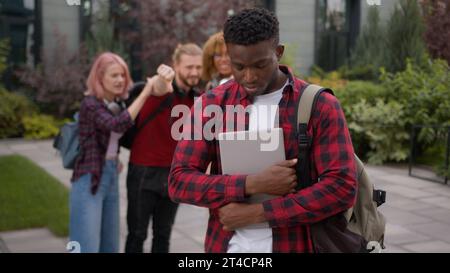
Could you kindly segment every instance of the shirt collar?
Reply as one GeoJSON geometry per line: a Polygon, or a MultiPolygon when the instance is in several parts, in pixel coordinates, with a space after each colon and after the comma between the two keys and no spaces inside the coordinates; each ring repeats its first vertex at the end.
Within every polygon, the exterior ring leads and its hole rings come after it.
{"type": "Polygon", "coordinates": [[[189,96],[193,97],[198,96],[201,94],[200,90],[196,87],[191,88],[188,92],[186,92],[179,87],[178,86],[174,80],[172,83],[172,84],[174,91],[173,93],[178,96],[184,97],[185,96],[189,96]]]}

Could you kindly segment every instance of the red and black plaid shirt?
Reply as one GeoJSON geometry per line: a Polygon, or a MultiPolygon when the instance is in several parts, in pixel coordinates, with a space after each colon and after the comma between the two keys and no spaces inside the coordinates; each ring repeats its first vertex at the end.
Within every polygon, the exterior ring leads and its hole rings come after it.
{"type": "MultiPolygon", "coordinates": [[[[342,109],[334,96],[324,92],[319,97],[307,131],[311,136],[314,129],[314,135],[310,157],[315,167],[312,174],[314,181],[320,178],[320,182],[294,193],[263,202],[266,219],[273,230],[273,252],[313,252],[309,225],[336,214],[353,206],[356,194],[356,168],[351,140],[342,109]]],[[[169,194],[174,201],[188,203],[209,208],[210,214],[205,243],[205,252],[226,252],[233,232],[224,231],[218,217],[218,208],[232,202],[243,202],[245,198],[245,175],[221,175],[218,141],[203,140],[180,140],[175,151],[169,181],[169,194]],[[211,175],[204,174],[209,162],[212,162],[211,175]]],[[[279,67],[288,76],[289,84],[284,88],[282,98],[279,104],[279,123],[284,133],[284,142],[287,159],[298,158],[298,146],[294,124],[297,115],[296,102],[307,83],[294,77],[287,67],[279,67]]],[[[224,109],[226,105],[239,105],[248,106],[251,102],[244,89],[234,81],[230,81],[201,96],[203,109],[208,105],[217,105],[224,109]]],[[[245,119],[237,120],[238,125],[243,122],[248,129],[248,114],[245,119]]],[[[223,125],[230,118],[224,112],[223,125]]],[[[203,125],[211,118],[202,117],[203,125]]]]}
{"type": "Polygon", "coordinates": [[[94,195],[98,188],[105,159],[106,151],[108,146],[111,130],[119,133],[123,133],[134,124],[129,113],[126,109],[119,114],[115,116],[108,110],[106,104],[93,96],[88,96],[83,99],[80,107],[79,116],[79,137],[81,153],[76,161],[71,181],[74,182],[83,175],[88,173],[92,173],[91,186],[91,191],[94,195]]]}

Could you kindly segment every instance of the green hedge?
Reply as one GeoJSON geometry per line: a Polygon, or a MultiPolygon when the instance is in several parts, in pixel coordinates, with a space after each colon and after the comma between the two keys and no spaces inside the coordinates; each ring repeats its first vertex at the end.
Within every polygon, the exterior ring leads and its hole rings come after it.
{"type": "MultiPolygon", "coordinates": [[[[446,126],[450,125],[450,79],[449,68],[446,62],[441,60],[429,60],[423,65],[415,65],[408,61],[404,71],[393,74],[387,73],[383,71],[380,80],[380,84],[362,81],[350,81],[343,87],[334,90],[343,107],[357,154],[367,159],[372,163],[381,163],[389,161],[402,161],[408,158],[410,143],[410,132],[413,125],[431,125],[446,126]]],[[[421,153],[430,150],[439,140],[439,132],[432,128],[425,128],[420,130],[416,149],[421,153]]]]}
{"type": "Polygon", "coordinates": [[[25,129],[24,137],[28,139],[45,139],[53,137],[57,135],[59,131],[59,127],[63,124],[64,121],[60,121],[56,120],[53,116],[41,114],[32,114],[34,115],[24,117],[22,121],[25,129]]]}
{"type": "Polygon", "coordinates": [[[24,128],[22,122],[22,120],[25,116],[33,114],[36,110],[36,107],[24,96],[17,94],[9,92],[0,86],[0,138],[15,137],[23,136],[24,128]]]}

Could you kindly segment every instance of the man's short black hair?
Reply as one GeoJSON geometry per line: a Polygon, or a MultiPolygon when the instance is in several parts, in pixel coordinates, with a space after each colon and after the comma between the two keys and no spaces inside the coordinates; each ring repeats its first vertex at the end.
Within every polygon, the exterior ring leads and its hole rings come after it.
{"type": "Polygon", "coordinates": [[[279,42],[279,21],[273,13],[263,8],[252,8],[243,10],[237,14],[229,17],[224,26],[224,38],[226,43],[229,43],[241,45],[253,45],[263,41],[273,39],[276,46],[279,42]]]}

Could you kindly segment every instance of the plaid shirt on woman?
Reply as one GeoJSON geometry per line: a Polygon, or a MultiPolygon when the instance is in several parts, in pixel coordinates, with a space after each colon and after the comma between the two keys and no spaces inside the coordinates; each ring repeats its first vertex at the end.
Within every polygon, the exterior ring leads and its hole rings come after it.
{"type": "MultiPolygon", "coordinates": [[[[351,140],[342,109],[336,98],[324,91],[319,97],[308,128],[308,134],[314,135],[310,157],[316,169],[311,172],[314,181],[320,178],[320,182],[297,192],[263,202],[266,219],[273,230],[273,252],[314,252],[310,234],[309,224],[317,222],[347,209],[354,204],[356,193],[356,168],[351,140]]],[[[210,214],[205,243],[205,252],[226,252],[233,232],[224,231],[218,215],[218,209],[231,202],[243,202],[245,198],[245,175],[221,175],[218,141],[200,140],[180,140],[175,151],[169,182],[169,194],[174,201],[188,203],[209,208],[210,214]],[[209,162],[212,162],[211,175],[204,174],[209,162]]],[[[284,142],[287,160],[297,158],[298,147],[294,124],[297,115],[296,103],[306,83],[294,77],[287,67],[279,67],[288,76],[289,84],[284,88],[282,98],[279,104],[279,123],[284,133],[284,142]]],[[[239,105],[248,106],[251,102],[244,89],[232,80],[203,95],[201,101],[203,109],[208,105],[217,105],[224,109],[226,105],[239,105]]],[[[237,129],[242,121],[248,130],[248,114],[244,119],[237,119],[237,129]]],[[[230,117],[225,112],[223,116],[223,128],[230,117]]],[[[202,125],[212,118],[202,116],[202,125]]]]}
{"type": "Polygon", "coordinates": [[[87,96],[82,101],[79,113],[79,137],[81,153],[77,159],[75,165],[71,181],[74,182],[83,175],[88,173],[92,174],[91,183],[91,191],[94,195],[98,188],[105,159],[111,131],[123,133],[134,124],[129,113],[126,109],[119,114],[115,116],[108,110],[104,102],[92,96],[87,96]]]}

